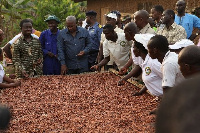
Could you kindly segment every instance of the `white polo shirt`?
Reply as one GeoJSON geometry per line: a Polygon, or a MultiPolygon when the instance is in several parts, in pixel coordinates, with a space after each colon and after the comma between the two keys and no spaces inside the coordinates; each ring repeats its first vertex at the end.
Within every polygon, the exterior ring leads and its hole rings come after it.
{"type": "Polygon", "coordinates": [[[176,53],[168,51],[165,56],[162,63],[161,68],[162,74],[163,72],[162,87],[166,86],[171,87],[173,87],[179,83],[184,80],[184,78],[179,68],[178,61],[178,55],[176,53]]]}
{"type": "Polygon", "coordinates": [[[0,63],[0,83],[4,82],[3,81],[3,78],[5,74],[4,70],[2,65],[0,63]]]}
{"type": "Polygon", "coordinates": [[[129,55],[132,43],[132,41],[130,41],[130,42],[125,39],[125,34],[123,33],[117,33],[118,37],[117,41],[115,42],[111,41],[106,39],[103,43],[103,52],[104,58],[109,56],[113,56],[112,57],[118,67],[118,69],[120,69],[127,63],[129,59],[129,55]]]}
{"type": "Polygon", "coordinates": [[[153,59],[147,54],[145,59],[143,63],[138,65],[141,66],[142,70],[142,79],[145,84],[145,85],[149,91],[152,95],[157,96],[163,95],[162,80],[162,73],[160,67],[161,67],[161,63],[156,59],[153,59]]]}
{"type": "MultiPolygon", "coordinates": [[[[117,27],[113,30],[117,33],[124,33],[124,30],[121,29],[116,26],[117,27]]],[[[103,43],[106,39],[105,35],[102,31],[101,38],[100,44],[101,42],[103,45],[103,43]]],[[[110,59],[110,61],[106,64],[111,65],[113,65],[113,61],[114,63],[113,59],[114,60],[111,54],[110,59]]]]}

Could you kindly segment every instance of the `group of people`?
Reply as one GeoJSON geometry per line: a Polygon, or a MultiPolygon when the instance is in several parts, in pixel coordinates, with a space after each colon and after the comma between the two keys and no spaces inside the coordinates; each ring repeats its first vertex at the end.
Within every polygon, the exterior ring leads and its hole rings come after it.
{"type": "MultiPolygon", "coordinates": [[[[99,70],[104,66],[105,69],[112,67],[119,71],[119,75],[125,75],[118,83],[118,85],[123,85],[128,78],[142,76],[142,79],[146,87],[133,95],[140,95],[148,90],[150,94],[160,97],[164,94],[164,95],[173,87],[184,80],[184,79],[200,72],[200,53],[200,48],[192,42],[200,33],[200,18],[194,15],[189,14],[185,12],[186,6],[186,2],[182,0],[176,2],[176,6],[177,14],[171,9],[164,10],[161,5],[157,5],[152,8],[150,14],[145,10],[140,10],[134,13],[132,22],[127,22],[127,24],[123,26],[121,19],[121,15],[119,11],[111,11],[105,16],[106,23],[103,27],[98,23],[96,18],[97,14],[95,11],[90,11],[86,12],[86,18],[87,28],[77,26],[77,22],[75,16],[68,16],[66,19],[66,27],[60,31],[58,28],[60,21],[58,17],[53,15],[49,16],[45,21],[48,25],[49,29],[45,30],[39,35],[34,34],[33,23],[30,19],[25,19],[20,22],[21,33],[15,37],[15,39],[12,43],[8,43],[8,47],[5,47],[3,51],[9,56],[8,48],[12,45],[13,49],[11,57],[15,68],[15,73],[18,78],[27,78],[42,75],[54,75],[77,74],[99,70]],[[194,28],[198,28],[198,31],[194,34],[192,34],[194,28]],[[150,16],[153,20],[153,24],[150,23],[150,16]],[[128,68],[132,66],[132,70],[128,72],[128,68]]],[[[4,87],[2,82],[4,80],[17,86],[21,82],[11,79],[7,79],[2,76],[3,80],[1,80],[0,86],[4,87]]],[[[2,50],[0,53],[2,55],[2,50]]]]}

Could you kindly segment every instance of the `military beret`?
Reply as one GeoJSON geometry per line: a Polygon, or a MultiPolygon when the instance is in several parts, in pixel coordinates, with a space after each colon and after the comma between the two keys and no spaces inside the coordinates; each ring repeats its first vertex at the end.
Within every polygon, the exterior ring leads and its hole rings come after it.
{"type": "Polygon", "coordinates": [[[54,20],[59,23],[60,23],[60,22],[59,18],[54,15],[51,15],[44,21],[47,22],[51,20],[54,20]]]}
{"type": "Polygon", "coordinates": [[[86,16],[96,16],[98,14],[96,12],[91,10],[91,11],[86,12],[86,16]]]}

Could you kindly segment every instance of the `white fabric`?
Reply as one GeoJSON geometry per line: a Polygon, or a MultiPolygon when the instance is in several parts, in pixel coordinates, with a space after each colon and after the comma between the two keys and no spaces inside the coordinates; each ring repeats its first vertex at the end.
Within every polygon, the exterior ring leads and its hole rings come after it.
{"type": "Polygon", "coordinates": [[[3,81],[3,78],[5,74],[4,70],[2,65],[0,63],[0,83],[4,82],[3,81]]]}
{"type": "Polygon", "coordinates": [[[173,87],[179,83],[184,80],[184,78],[179,68],[178,61],[178,55],[176,53],[168,51],[165,56],[162,63],[161,68],[161,69],[163,76],[162,83],[162,87],[166,86],[169,87],[173,87]]]}
{"type": "Polygon", "coordinates": [[[140,56],[138,57],[135,56],[133,52],[133,48],[134,44],[133,42],[131,49],[131,54],[134,65],[139,65],[141,68],[141,65],[144,61],[140,56]]]}
{"type": "Polygon", "coordinates": [[[111,55],[113,58],[113,59],[118,67],[119,70],[128,62],[129,58],[129,54],[132,42],[128,42],[125,38],[125,34],[123,33],[117,33],[118,37],[118,38],[116,42],[112,42],[112,41],[106,39],[103,44],[103,53],[104,57],[107,57],[111,55]]]}
{"type": "Polygon", "coordinates": [[[154,36],[156,35],[152,34],[135,34],[134,39],[138,42],[142,44],[144,45],[142,46],[146,47],[144,48],[148,50],[147,45],[150,39],[154,36]]]}
{"type": "Polygon", "coordinates": [[[169,48],[172,49],[177,49],[184,48],[191,45],[195,45],[194,44],[191,40],[187,39],[183,39],[177,42],[173,45],[169,45],[169,48]]]}
{"type": "Polygon", "coordinates": [[[142,71],[142,79],[145,84],[145,85],[149,91],[152,95],[157,96],[163,95],[162,82],[162,73],[160,67],[161,67],[161,63],[156,59],[152,59],[147,53],[145,60],[141,65],[142,71]]]}
{"type": "MultiPolygon", "coordinates": [[[[11,45],[17,41],[21,35],[21,33],[19,33],[19,34],[15,36],[12,40],[9,41],[9,45],[10,43],[11,45]]],[[[32,37],[38,39],[40,38],[36,35],[34,34],[33,34],[31,34],[32,37]]]]}
{"type": "Polygon", "coordinates": [[[107,17],[113,18],[113,19],[117,20],[117,15],[114,13],[111,13],[107,14],[107,17]]]}
{"type": "MultiPolygon", "coordinates": [[[[121,29],[116,26],[117,27],[113,30],[117,33],[124,33],[124,30],[121,29]]],[[[105,35],[102,31],[101,37],[101,41],[99,41],[103,44],[104,41],[106,40],[105,35]]],[[[114,63],[113,58],[111,54],[110,59],[110,61],[106,64],[109,65],[113,65],[113,61],[114,63]]]]}

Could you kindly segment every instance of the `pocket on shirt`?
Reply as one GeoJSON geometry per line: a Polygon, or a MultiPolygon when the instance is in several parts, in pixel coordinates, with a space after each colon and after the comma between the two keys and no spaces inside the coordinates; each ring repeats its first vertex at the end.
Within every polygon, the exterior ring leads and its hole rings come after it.
{"type": "Polygon", "coordinates": [[[51,43],[47,42],[45,45],[45,49],[49,51],[50,49],[51,51],[51,43]]]}

